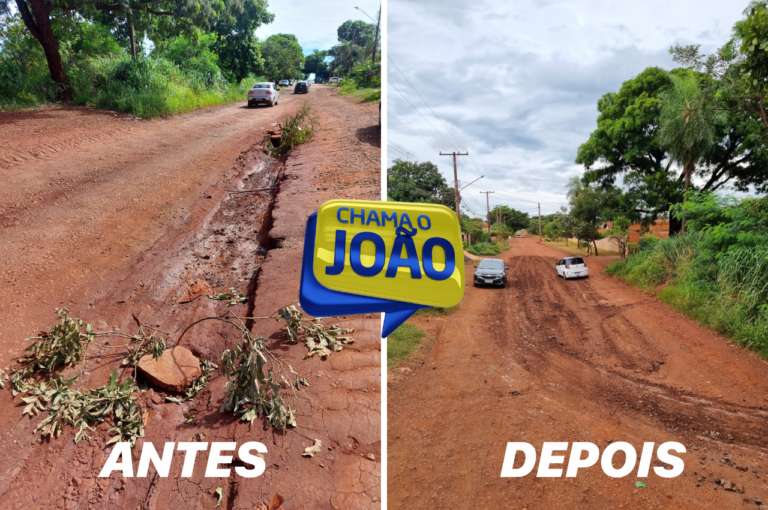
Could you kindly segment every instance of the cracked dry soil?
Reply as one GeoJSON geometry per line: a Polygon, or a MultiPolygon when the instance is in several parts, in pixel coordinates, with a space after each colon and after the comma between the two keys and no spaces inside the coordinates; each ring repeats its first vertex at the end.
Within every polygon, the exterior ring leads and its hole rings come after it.
{"type": "MultiPolygon", "coordinates": [[[[0,297],[0,358],[4,367],[23,353],[23,338],[52,325],[54,307],[64,305],[100,330],[134,331],[132,313],[145,323],[173,333],[167,347],[175,346],[178,333],[194,320],[231,310],[239,315],[266,316],[285,305],[297,302],[305,221],[320,204],[332,198],[378,199],[380,195],[380,139],[377,104],[358,104],[337,95],[334,89],[316,85],[307,96],[282,95],[279,107],[248,110],[239,103],[160,120],[141,121],[111,113],[80,109],[0,114],[0,175],[9,184],[0,191],[0,274],[7,290],[0,297]],[[305,99],[311,104],[320,124],[314,139],[275,163],[260,151],[264,132],[297,110],[305,99]],[[219,293],[234,285],[250,297],[247,303],[233,307],[202,297],[185,304],[178,303],[190,281],[204,279],[219,293]],[[231,194],[226,190],[274,187],[273,192],[231,194]]],[[[147,478],[96,477],[107,458],[107,423],[97,427],[92,440],[74,444],[71,430],[54,440],[44,440],[33,430],[39,420],[21,416],[20,400],[0,391],[0,507],[5,508],[88,509],[109,508],[213,508],[216,488],[223,487],[222,509],[258,509],[279,492],[285,509],[380,508],[380,317],[358,316],[333,321],[355,329],[355,343],[326,358],[303,360],[305,346],[289,344],[275,320],[255,321],[252,331],[268,338],[268,346],[309,379],[308,398],[292,402],[299,426],[284,433],[267,428],[258,418],[252,427],[221,412],[225,379],[213,371],[210,384],[192,401],[179,405],[164,402],[165,393],[152,389],[140,394],[140,402],[148,411],[146,435],[134,448],[134,466],[143,443],[151,441],[159,452],[166,441],[260,441],[267,446],[265,474],[257,478],[204,478],[207,454],[199,455],[192,478],[180,478],[183,456],[175,455],[169,478],[158,478],[153,467],[147,478]],[[322,440],[323,451],[310,460],[300,455],[317,438],[322,440]],[[185,424],[184,412],[196,416],[193,422],[185,424]]],[[[217,362],[222,352],[240,339],[234,330],[211,321],[199,324],[183,338],[183,344],[198,355],[217,362]]],[[[83,378],[85,388],[103,385],[111,371],[119,367],[125,351],[107,347],[125,342],[116,339],[98,339],[89,349],[83,378]]],[[[80,370],[69,369],[62,374],[70,377],[80,370]]]]}
{"type": "MultiPolygon", "coordinates": [[[[555,262],[566,253],[539,244],[536,238],[511,239],[511,250],[502,254],[510,270],[506,289],[472,287],[473,265],[466,264],[467,291],[457,311],[450,316],[411,319],[434,338],[417,359],[390,372],[388,386],[388,507],[395,509],[473,509],[477,508],[558,509],[701,509],[764,508],[768,501],[768,365],[755,354],[730,344],[728,340],[690,320],[653,298],[601,272],[614,257],[589,257],[590,278],[565,282],[556,276],[555,262]],[[530,442],[540,455],[543,441],[594,442],[602,452],[610,442],[627,441],[640,453],[643,442],[678,441],[686,446],[684,474],[667,480],[651,471],[644,490],[635,486],[637,469],[625,478],[613,479],[604,474],[599,464],[579,471],[576,478],[536,478],[535,472],[523,478],[499,478],[507,441],[530,442]]],[[[616,468],[625,465],[623,452],[612,459],[616,468]]],[[[514,466],[523,465],[519,455],[514,466]]]]}

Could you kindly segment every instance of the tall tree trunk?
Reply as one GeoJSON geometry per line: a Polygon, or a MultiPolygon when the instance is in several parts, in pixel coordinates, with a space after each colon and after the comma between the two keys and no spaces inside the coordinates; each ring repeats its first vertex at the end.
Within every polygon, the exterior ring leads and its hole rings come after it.
{"type": "Polygon", "coordinates": [[[44,51],[52,80],[56,83],[58,89],[57,93],[59,98],[67,102],[72,101],[72,93],[67,75],[63,65],[57,42],[51,26],[50,13],[51,6],[40,0],[29,0],[29,7],[25,0],[16,0],[19,12],[25,25],[29,31],[40,43],[44,51]]]}
{"type": "Polygon", "coordinates": [[[135,37],[134,22],[133,18],[132,9],[129,9],[128,13],[129,27],[129,32],[131,52],[132,58],[136,60],[136,48],[135,37]]]}
{"type": "MultiPolygon", "coordinates": [[[[687,200],[687,193],[689,189],[691,180],[691,176],[694,169],[694,163],[690,163],[685,165],[684,170],[684,189],[686,194],[684,196],[684,204],[687,200]]],[[[684,215],[682,221],[681,232],[685,233],[686,220],[684,215]]]]}
{"type": "Polygon", "coordinates": [[[595,256],[599,256],[598,249],[596,243],[596,241],[594,231],[592,234],[592,241],[594,248],[595,256]]]}

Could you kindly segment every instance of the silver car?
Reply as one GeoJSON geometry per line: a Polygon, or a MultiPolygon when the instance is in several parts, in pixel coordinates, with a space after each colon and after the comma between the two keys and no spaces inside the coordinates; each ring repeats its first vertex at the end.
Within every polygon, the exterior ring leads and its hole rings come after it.
{"type": "Polygon", "coordinates": [[[589,271],[583,258],[581,257],[568,257],[560,260],[556,265],[557,274],[565,279],[581,277],[589,277],[589,271]]]}
{"type": "Polygon", "coordinates": [[[279,92],[273,83],[267,82],[255,83],[248,93],[248,101],[247,103],[248,107],[256,106],[260,103],[268,104],[270,107],[278,105],[279,97],[279,92]]]}

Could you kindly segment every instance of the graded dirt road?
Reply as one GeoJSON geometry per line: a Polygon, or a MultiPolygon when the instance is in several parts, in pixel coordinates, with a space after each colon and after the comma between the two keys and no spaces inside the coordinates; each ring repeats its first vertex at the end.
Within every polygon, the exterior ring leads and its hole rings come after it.
{"type": "MultiPolygon", "coordinates": [[[[4,367],[23,354],[24,338],[54,324],[53,308],[63,306],[92,323],[98,331],[135,332],[134,314],[144,323],[169,332],[168,348],[177,344],[181,330],[199,318],[232,312],[240,316],[266,316],[297,301],[305,219],[324,201],[334,198],[378,199],[380,195],[380,139],[377,104],[358,104],[325,87],[315,85],[307,96],[284,93],[277,108],[246,109],[243,102],[161,120],[144,121],[92,110],[50,110],[0,115],[0,174],[5,184],[0,193],[0,270],[6,290],[0,296],[0,359],[4,367]],[[277,162],[261,151],[266,130],[296,111],[307,100],[318,122],[315,138],[277,162]],[[190,282],[203,279],[219,294],[234,286],[248,296],[248,303],[233,306],[201,296],[189,303],[179,303],[190,282]],[[265,193],[231,193],[227,190],[273,188],[265,193]]],[[[165,400],[167,393],[152,388],[139,394],[139,402],[147,411],[145,439],[139,439],[133,452],[135,466],[144,443],[151,441],[159,452],[168,441],[258,441],[267,446],[265,474],[257,478],[204,478],[207,454],[198,457],[192,478],[180,478],[183,456],[175,455],[169,478],[159,478],[152,467],[147,478],[97,477],[112,447],[105,447],[109,423],[96,426],[90,442],[74,443],[71,429],[56,439],[44,440],[34,430],[40,418],[21,417],[22,401],[0,390],[0,508],[213,508],[220,487],[223,509],[260,509],[281,493],[285,508],[380,508],[380,360],[379,317],[339,319],[340,326],[356,328],[354,343],[326,358],[303,359],[307,347],[288,343],[284,330],[273,320],[256,320],[251,331],[267,338],[267,345],[311,382],[303,397],[286,400],[296,412],[298,427],[277,433],[258,418],[251,426],[219,411],[224,399],[225,378],[213,371],[209,385],[191,401],[178,406],[165,400]],[[300,456],[318,438],[324,449],[312,459],[300,456]]],[[[82,379],[84,389],[104,385],[112,369],[121,368],[121,381],[133,372],[120,364],[127,352],[122,338],[100,338],[88,348],[82,379]]],[[[194,326],[181,342],[196,354],[217,363],[224,349],[231,348],[241,339],[230,326],[210,321],[194,326]]],[[[81,373],[78,367],[62,371],[65,378],[81,373]]]]}
{"type": "MultiPolygon", "coordinates": [[[[414,360],[391,371],[388,386],[388,506],[393,509],[630,509],[663,508],[686,509],[764,508],[768,503],[768,421],[768,366],[765,362],[639,291],[601,272],[612,257],[587,258],[590,279],[565,281],[556,276],[554,265],[566,253],[539,244],[536,238],[511,239],[511,249],[503,254],[511,271],[506,289],[472,287],[473,266],[467,265],[467,291],[457,311],[450,316],[411,319],[434,338],[414,360]],[[645,489],[635,486],[637,469],[624,478],[608,478],[599,465],[579,470],[577,478],[536,478],[535,471],[523,478],[499,478],[507,441],[532,443],[539,455],[544,442],[593,442],[602,452],[611,442],[626,441],[639,453],[644,442],[678,441],[686,446],[684,474],[667,480],[651,472],[645,489]],[[735,491],[725,490],[719,479],[734,484],[735,491]]],[[[624,464],[624,454],[615,455],[613,465],[618,468],[624,464]]],[[[654,458],[652,465],[667,467],[654,458]]],[[[523,465],[519,454],[515,467],[523,465]]]]}

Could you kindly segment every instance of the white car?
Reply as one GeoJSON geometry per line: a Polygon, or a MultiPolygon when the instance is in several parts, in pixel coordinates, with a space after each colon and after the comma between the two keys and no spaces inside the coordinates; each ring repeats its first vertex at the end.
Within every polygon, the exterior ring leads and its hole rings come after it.
{"type": "Polygon", "coordinates": [[[589,271],[583,258],[581,257],[568,257],[560,260],[556,265],[557,275],[561,276],[565,279],[580,277],[589,277],[589,271]]]}
{"type": "Polygon", "coordinates": [[[277,105],[279,100],[279,92],[272,82],[268,82],[255,83],[248,93],[248,101],[247,103],[248,107],[256,106],[260,103],[268,104],[271,107],[277,105]]]}
{"type": "Polygon", "coordinates": [[[279,83],[280,86],[288,86],[290,85],[290,81],[286,79],[285,80],[281,80],[279,83]]]}
{"type": "Polygon", "coordinates": [[[340,81],[341,80],[337,77],[332,77],[329,79],[329,83],[339,83],[340,81]]]}

